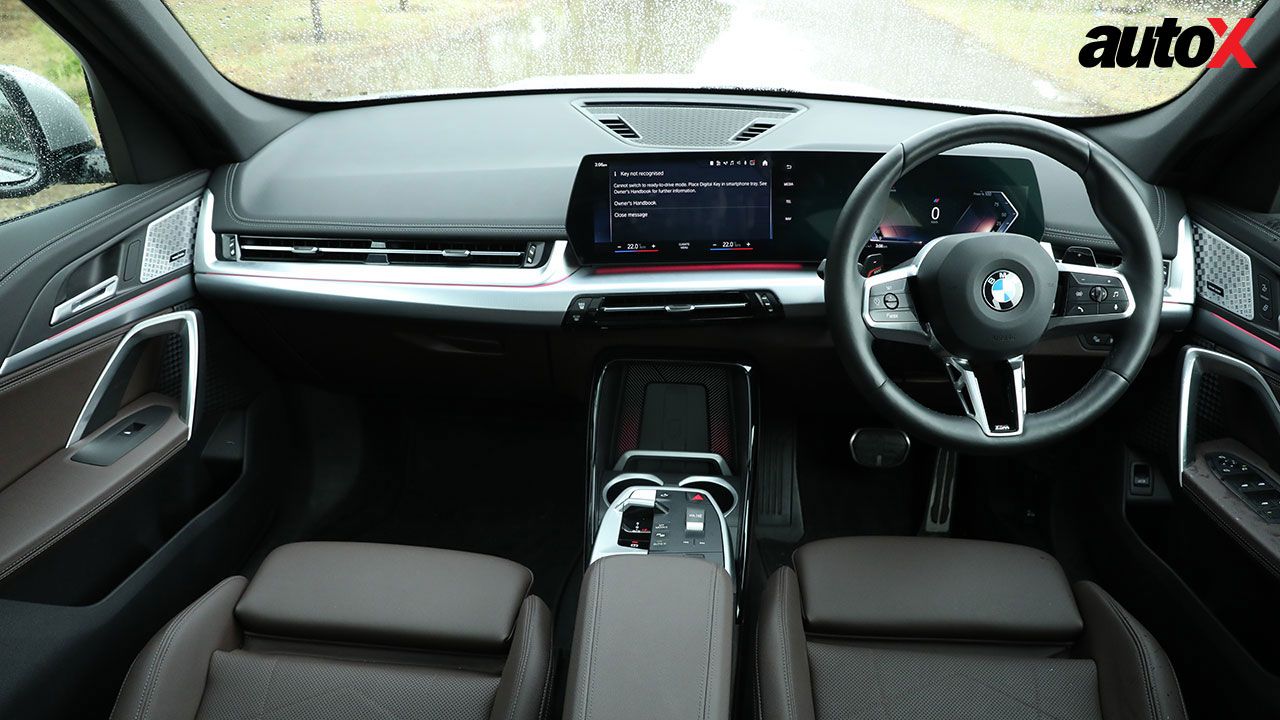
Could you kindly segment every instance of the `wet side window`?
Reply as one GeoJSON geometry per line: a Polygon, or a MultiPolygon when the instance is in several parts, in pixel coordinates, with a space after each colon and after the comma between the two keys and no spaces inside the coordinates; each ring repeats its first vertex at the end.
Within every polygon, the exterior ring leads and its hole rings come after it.
{"type": "Polygon", "coordinates": [[[0,223],[109,186],[113,181],[102,146],[86,78],[78,57],[67,44],[19,0],[0,0],[0,223]]]}

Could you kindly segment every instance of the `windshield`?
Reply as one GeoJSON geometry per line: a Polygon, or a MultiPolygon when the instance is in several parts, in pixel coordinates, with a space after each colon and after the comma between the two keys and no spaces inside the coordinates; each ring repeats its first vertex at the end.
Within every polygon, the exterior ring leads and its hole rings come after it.
{"type": "Polygon", "coordinates": [[[289,99],[317,101],[499,90],[587,88],[693,88],[742,89],[887,98],[1060,115],[1105,115],[1141,110],[1175,97],[1203,72],[1204,58],[1196,67],[1083,67],[1079,55],[1096,26],[1154,26],[1171,16],[1183,26],[1206,25],[1206,18],[1224,18],[1229,26],[1253,13],[1254,0],[351,0],[166,0],[168,6],[213,64],[231,80],[253,91],[289,99]]]}

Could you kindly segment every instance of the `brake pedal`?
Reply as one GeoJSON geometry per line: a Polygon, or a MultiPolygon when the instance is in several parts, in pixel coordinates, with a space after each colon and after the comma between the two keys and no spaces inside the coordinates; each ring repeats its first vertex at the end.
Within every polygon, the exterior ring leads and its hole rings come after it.
{"type": "Polygon", "coordinates": [[[939,449],[931,482],[928,505],[922,534],[946,536],[951,534],[952,507],[954,495],[958,462],[958,454],[951,450],[939,449]]]}
{"type": "Polygon", "coordinates": [[[850,452],[855,462],[865,467],[880,469],[897,467],[903,464],[907,458],[910,450],[910,437],[900,430],[889,428],[861,428],[853,432],[849,442],[850,452]]]}

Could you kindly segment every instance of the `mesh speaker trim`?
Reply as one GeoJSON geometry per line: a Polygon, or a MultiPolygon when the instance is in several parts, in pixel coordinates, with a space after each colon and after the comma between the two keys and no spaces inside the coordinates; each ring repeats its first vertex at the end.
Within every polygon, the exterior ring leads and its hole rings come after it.
{"type": "Polygon", "coordinates": [[[575,102],[578,109],[620,141],[642,146],[684,148],[719,148],[745,145],[799,114],[805,108],[801,106],[780,104],[758,105],[699,103],[670,103],[638,101],[575,102]],[[639,135],[638,139],[623,138],[601,121],[618,116],[639,135]],[[771,127],[753,135],[748,140],[735,140],[739,133],[757,122],[769,123],[771,127]]]}
{"type": "Polygon", "coordinates": [[[1248,255],[1208,229],[1192,221],[1192,230],[1195,249],[1196,293],[1199,297],[1248,320],[1254,320],[1253,282],[1252,263],[1248,255]]]}
{"type": "Polygon", "coordinates": [[[144,283],[192,264],[200,202],[200,198],[195,198],[160,217],[149,224],[145,236],[139,280],[144,283]]]}

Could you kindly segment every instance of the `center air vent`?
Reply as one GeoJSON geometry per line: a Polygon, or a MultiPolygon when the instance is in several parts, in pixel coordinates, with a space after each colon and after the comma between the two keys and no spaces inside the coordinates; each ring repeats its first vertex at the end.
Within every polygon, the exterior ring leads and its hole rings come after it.
{"type": "Polygon", "coordinates": [[[542,264],[546,254],[547,242],[519,240],[479,242],[456,240],[384,240],[222,235],[220,245],[219,258],[248,261],[365,264],[374,265],[406,265],[532,267],[542,264]]]}
{"type": "Polygon", "coordinates": [[[734,142],[745,142],[754,139],[768,130],[774,127],[776,123],[765,121],[751,123],[733,137],[734,142]]]}
{"type": "Polygon", "coordinates": [[[580,101],[573,104],[585,115],[627,143],[641,146],[687,148],[715,148],[730,147],[751,141],[801,112],[804,108],[795,105],[632,101],[580,101]]]}
{"type": "Polygon", "coordinates": [[[783,308],[775,294],[766,290],[748,291],[644,294],[629,294],[592,297],[581,296],[574,298],[565,316],[564,324],[569,327],[593,327],[597,328],[651,325],[681,324],[692,322],[781,318],[783,308]]]}
{"type": "Polygon", "coordinates": [[[599,122],[620,137],[627,139],[639,140],[640,136],[635,130],[628,125],[626,121],[619,116],[600,116],[599,122]]]}

